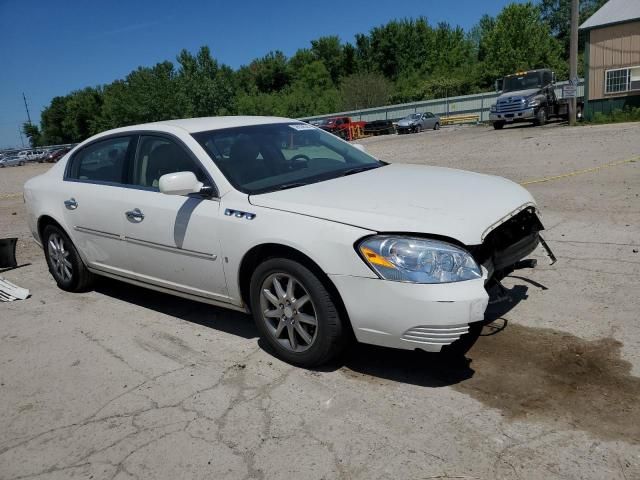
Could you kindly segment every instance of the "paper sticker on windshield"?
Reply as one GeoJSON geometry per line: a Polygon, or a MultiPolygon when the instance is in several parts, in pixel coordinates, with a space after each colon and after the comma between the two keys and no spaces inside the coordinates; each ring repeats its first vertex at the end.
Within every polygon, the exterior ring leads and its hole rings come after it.
{"type": "Polygon", "coordinates": [[[317,128],[312,125],[306,124],[290,124],[289,126],[293,129],[298,131],[307,130],[311,130],[317,128]]]}

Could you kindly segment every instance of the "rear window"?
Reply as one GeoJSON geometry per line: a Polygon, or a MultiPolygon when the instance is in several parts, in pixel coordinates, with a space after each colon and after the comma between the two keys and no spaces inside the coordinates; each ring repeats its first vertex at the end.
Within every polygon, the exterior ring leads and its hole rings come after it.
{"type": "Polygon", "coordinates": [[[127,154],[133,137],[124,137],[112,138],[94,143],[82,149],[74,155],[69,171],[68,178],[84,181],[96,182],[115,183],[121,184],[125,182],[125,163],[127,154]]]}

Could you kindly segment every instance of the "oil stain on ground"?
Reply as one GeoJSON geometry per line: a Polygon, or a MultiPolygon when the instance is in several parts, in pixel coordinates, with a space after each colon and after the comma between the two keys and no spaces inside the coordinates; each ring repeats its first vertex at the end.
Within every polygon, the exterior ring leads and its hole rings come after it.
{"type": "MultiPolygon", "coordinates": [[[[507,419],[518,419],[530,421],[546,421],[560,424],[559,428],[579,429],[605,440],[619,440],[640,444],[640,379],[630,375],[631,364],[620,357],[621,342],[609,338],[589,341],[558,331],[510,324],[494,334],[481,336],[464,361],[454,362],[440,358],[436,355],[416,352],[386,351],[372,347],[359,347],[358,352],[348,358],[342,370],[347,376],[374,383],[386,383],[390,380],[431,387],[449,386],[476,399],[491,408],[499,409],[507,419]]],[[[485,333],[492,333],[486,326],[485,333]]]]}
{"type": "Polygon", "coordinates": [[[633,443],[640,443],[640,379],[630,375],[631,364],[620,357],[621,342],[609,338],[589,341],[555,330],[530,328],[510,323],[505,329],[493,335],[481,337],[469,354],[475,374],[467,380],[452,387],[475,398],[488,406],[499,409],[508,417],[559,421],[603,439],[618,439],[633,443]]]}

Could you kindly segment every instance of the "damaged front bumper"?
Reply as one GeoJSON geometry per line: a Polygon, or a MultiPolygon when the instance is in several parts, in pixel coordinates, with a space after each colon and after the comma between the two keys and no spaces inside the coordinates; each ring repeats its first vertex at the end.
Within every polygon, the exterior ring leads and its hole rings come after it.
{"type": "Polygon", "coordinates": [[[471,323],[483,321],[489,301],[489,291],[514,269],[535,266],[535,261],[521,261],[542,244],[552,260],[556,259],[538,232],[544,229],[533,206],[525,208],[488,233],[482,245],[467,247],[482,269],[482,277],[474,280],[439,284],[422,284],[397,282],[380,279],[341,275],[328,275],[341,294],[356,337],[360,342],[401,349],[419,349],[431,352],[439,352],[443,347],[452,343],[468,332],[471,323]]]}

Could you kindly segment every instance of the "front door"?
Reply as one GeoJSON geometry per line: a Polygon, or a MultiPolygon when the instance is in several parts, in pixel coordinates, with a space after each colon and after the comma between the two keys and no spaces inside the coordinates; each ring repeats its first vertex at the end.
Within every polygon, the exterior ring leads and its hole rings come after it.
{"type": "Polygon", "coordinates": [[[127,193],[127,206],[120,213],[124,221],[124,229],[131,269],[138,280],[172,290],[180,291],[205,298],[226,302],[228,298],[219,238],[220,219],[220,204],[218,200],[195,194],[184,196],[165,195],[159,192],[158,183],[161,175],[181,171],[191,171],[205,184],[211,185],[211,181],[198,161],[184,146],[165,136],[141,135],[133,166],[131,180],[134,188],[127,193]]]}

